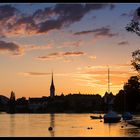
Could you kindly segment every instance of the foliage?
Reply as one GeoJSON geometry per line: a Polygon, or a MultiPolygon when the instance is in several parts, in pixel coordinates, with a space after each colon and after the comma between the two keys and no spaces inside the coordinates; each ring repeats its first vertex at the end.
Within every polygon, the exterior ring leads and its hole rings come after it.
{"type": "Polygon", "coordinates": [[[125,112],[125,100],[124,99],[125,95],[125,91],[124,90],[120,90],[118,94],[116,94],[114,102],[114,106],[113,106],[115,110],[121,112],[121,114],[124,110],[125,112]]]}
{"type": "Polygon", "coordinates": [[[13,101],[14,103],[15,99],[15,94],[12,90],[11,92],[10,101],[13,101]]]}
{"type": "Polygon", "coordinates": [[[15,113],[15,94],[12,90],[11,93],[10,99],[8,103],[8,108],[9,106],[8,112],[11,113],[15,113]]]}
{"type": "Polygon", "coordinates": [[[140,99],[140,85],[139,78],[136,76],[131,76],[128,80],[128,82],[124,84],[123,90],[120,90],[118,94],[116,95],[115,100],[115,105],[114,105],[116,110],[118,110],[122,112],[122,111],[126,111],[135,112],[137,107],[138,106],[140,102],[139,103],[140,99]]]}
{"type": "Polygon", "coordinates": [[[131,111],[135,111],[136,108],[139,103],[140,99],[140,85],[139,78],[136,76],[132,76],[124,86],[124,90],[126,94],[126,103],[127,109],[131,111]]]}
{"type": "Polygon", "coordinates": [[[133,66],[136,71],[138,71],[139,75],[140,73],[140,49],[137,50],[133,52],[132,53],[132,59],[133,57],[132,61],[131,61],[133,66]]]}
{"type": "Polygon", "coordinates": [[[125,27],[127,31],[131,32],[135,32],[139,37],[140,35],[140,29],[139,25],[140,25],[138,21],[130,20],[132,21],[128,24],[127,25],[126,27],[125,27]]]}
{"type": "MultiPolygon", "coordinates": [[[[139,28],[140,23],[137,21],[135,21],[134,19],[132,20],[131,21],[129,24],[128,23],[126,27],[125,27],[127,31],[136,33],[139,37],[140,35],[140,26],[139,28]]],[[[137,18],[140,18],[140,7],[136,10],[136,14],[137,18]]]]}

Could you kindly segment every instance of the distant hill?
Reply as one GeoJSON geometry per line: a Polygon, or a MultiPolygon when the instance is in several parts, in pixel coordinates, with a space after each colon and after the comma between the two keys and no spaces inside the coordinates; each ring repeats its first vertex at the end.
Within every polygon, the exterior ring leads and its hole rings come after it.
{"type": "Polygon", "coordinates": [[[6,105],[8,103],[9,99],[9,98],[3,95],[0,95],[0,104],[2,105],[6,105]]]}

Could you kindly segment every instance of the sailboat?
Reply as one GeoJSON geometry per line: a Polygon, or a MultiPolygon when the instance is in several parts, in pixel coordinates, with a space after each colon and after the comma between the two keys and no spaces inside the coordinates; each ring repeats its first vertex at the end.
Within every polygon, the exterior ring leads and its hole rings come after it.
{"type": "MultiPolygon", "coordinates": [[[[104,123],[115,123],[120,122],[121,118],[121,116],[119,116],[116,112],[112,110],[111,104],[113,103],[109,102],[108,105],[108,110],[107,114],[104,115],[103,120],[104,118],[104,123]]],[[[110,70],[109,72],[109,66],[108,68],[108,93],[110,93],[110,79],[109,74],[110,70]]]]}
{"type": "Polygon", "coordinates": [[[122,115],[123,120],[132,120],[133,117],[131,113],[129,112],[124,112],[122,115]]]}

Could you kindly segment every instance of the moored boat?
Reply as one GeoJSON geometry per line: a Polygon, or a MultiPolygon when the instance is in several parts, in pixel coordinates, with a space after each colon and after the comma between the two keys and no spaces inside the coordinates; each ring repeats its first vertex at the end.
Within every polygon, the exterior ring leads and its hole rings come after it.
{"type": "Polygon", "coordinates": [[[132,120],[133,117],[131,113],[129,112],[124,112],[122,115],[123,120],[132,120]]]}
{"type": "Polygon", "coordinates": [[[102,119],[104,118],[100,115],[98,116],[90,116],[91,119],[102,119]]]}
{"type": "Polygon", "coordinates": [[[104,123],[115,123],[120,122],[121,118],[121,116],[120,116],[114,111],[110,110],[107,114],[104,115],[104,123]]]}

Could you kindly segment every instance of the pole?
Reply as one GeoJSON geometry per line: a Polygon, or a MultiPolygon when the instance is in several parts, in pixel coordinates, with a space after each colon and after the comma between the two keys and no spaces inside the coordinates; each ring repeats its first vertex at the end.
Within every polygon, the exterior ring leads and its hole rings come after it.
{"type": "Polygon", "coordinates": [[[110,80],[109,73],[110,75],[109,67],[108,65],[108,93],[110,93],[110,80]]]}

